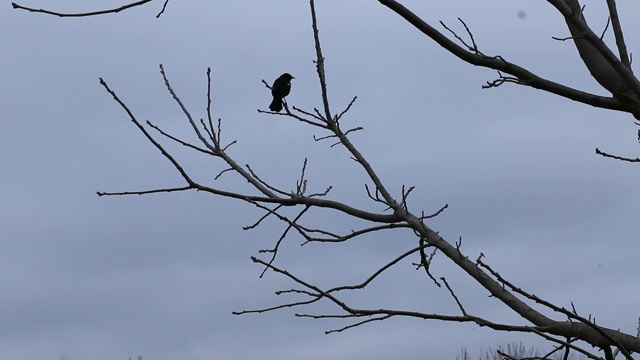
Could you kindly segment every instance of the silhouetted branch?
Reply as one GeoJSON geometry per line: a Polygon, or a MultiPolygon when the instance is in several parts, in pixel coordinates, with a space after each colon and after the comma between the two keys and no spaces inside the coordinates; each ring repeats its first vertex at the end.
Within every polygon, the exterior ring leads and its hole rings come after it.
{"type": "MultiPolygon", "coordinates": [[[[616,98],[596,95],[566,86],[543,78],[513,63],[507,61],[501,57],[493,57],[485,55],[475,49],[475,40],[471,46],[463,42],[465,48],[461,47],[395,0],[378,0],[382,5],[386,6],[449,52],[467,63],[474,65],[493,69],[514,76],[518,81],[508,78],[504,82],[512,82],[549,92],[576,101],[597,107],[613,110],[629,112],[636,111],[629,108],[629,105],[616,98]]],[[[578,28],[582,31],[589,32],[585,37],[589,42],[598,44],[599,48],[606,47],[592,31],[585,24],[578,24],[578,28]]],[[[572,17],[572,12],[562,0],[547,0],[558,8],[562,9],[561,13],[567,17],[572,17]]],[[[617,65],[615,69],[624,74],[624,78],[634,83],[638,82],[627,68],[620,69],[617,65]]],[[[611,62],[616,62],[614,55],[613,59],[607,58],[611,62]]],[[[454,35],[458,40],[463,41],[459,36],[454,35]]],[[[637,88],[640,94],[640,83],[637,88]]]]}
{"type": "Polygon", "coordinates": [[[596,154],[600,155],[604,157],[612,158],[618,160],[629,162],[640,162],[640,158],[629,158],[615,155],[604,152],[596,148],[595,150],[596,154]]]}
{"type": "MultiPolygon", "coordinates": [[[[211,69],[207,70],[207,118],[196,122],[171,85],[161,65],[160,70],[169,93],[181,109],[199,142],[197,146],[163,131],[149,122],[144,127],[101,78],[101,83],[144,135],[171,163],[187,183],[187,186],[138,192],[114,193],[97,193],[101,195],[123,195],[192,190],[197,190],[246,202],[265,212],[252,225],[244,226],[244,230],[255,229],[269,219],[278,219],[284,226],[272,246],[258,252],[271,255],[265,260],[252,256],[252,261],[263,266],[261,277],[269,270],[284,276],[295,284],[292,289],[277,291],[277,295],[293,296],[300,299],[264,309],[239,311],[233,314],[256,313],[325,302],[337,307],[339,314],[296,314],[296,316],[319,319],[338,318],[354,322],[326,333],[339,332],[372,322],[385,320],[397,316],[452,322],[472,323],[498,331],[511,331],[534,334],[562,348],[578,351],[593,359],[600,358],[574,344],[578,339],[610,353],[613,345],[630,360],[630,351],[640,351],[640,339],[596,324],[593,319],[581,317],[578,313],[553,304],[511,283],[482,261],[483,254],[474,262],[461,251],[461,241],[449,242],[430,226],[428,219],[440,215],[447,205],[430,215],[414,213],[407,199],[414,188],[403,186],[399,193],[390,191],[368,160],[351,141],[349,135],[362,127],[343,130],[339,121],[355,103],[355,96],[338,116],[332,116],[326,84],[325,61],[320,44],[314,1],[310,0],[311,15],[316,58],[315,63],[321,88],[322,110],[306,111],[284,104],[285,112],[277,115],[290,117],[322,131],[314,140],[333,139],[342,149],[366,174],[365,190],[372,206],[385,206],[383,213],[375,213],[326,198],[331,188],[309,195],[306,157],[292,189],[288,191],[279,188],[260,176],[248,165],[241,167],[221,145],[221,119],[215,127],[211,110],[211,69]],[[374,266],[369,276],[357,283],[350,282],[345,285],[318,286],[276,264],[277,255],[284,246],[287,236],[300,234],[303,245],[312,242],[342,242],[362,236],[393,229],[409,229],[394,237],[398,244],[411,244],[384,260],[383,266],[374,266]],[[368,309],[355,307],[345,292],[363,290],[388,270],[405,260],[417,269],[425,268],[424,280],[431,279],[438,288],[443,283],[462,315],[454,315],[375,307],[368,309]],[[500,323],[471,314],[443,275],[439,280],[430,272],[434,260],[448,260],[509,310],[520,316],[525,325],[500,323]],[[216,178],[227,172],[234,172],[247,181],[248,191],[232,192],[205,185],[190,177],[177,161],[148,131],[149,126],[163,136],[192,150],[211,155],[214,160],[223,164],[223,169],[216,178]],[[343,231],[310,226],[312,210],[322,208],[333,209],[351,218],[373,222],[343,231]]],[[[633,100],[617,93],[612,97],[603,97],[579,91],[541,78],[499,56],[487,56],[481,52],[467,24],[460,20],[470,40],[464,40],[445,26],[460,45],[449,39],[395,1],[379,0],[450,52],[469,63],[498,70],[499,77],[485,87],[495,87],[507,82],[534,87],[594,106],[630,112],[633,100]]],[[[599,49],[604,45],[599,39],[594,40],[579,12],[565,13],[569,7],[563,2],[558,6],[556,0],[547,0],[558,7],[572,30],[572,40],[577,41],[574,31],[583,31],[587,40],[599,49]]],[[[620,75],[624,78],[626,70],[620,70],[620,75]]],[[[273,112],[257,110],[261,113],[277,114],[273,112]]]]}
{"type": "MultiPolygon", "coordinates": [[[[84,17],[101,15],[113,13],[118,13],[125,10],[135,7],[143,5],[154,0],[142,0],[132,3],[126,4],[116,8],[94,11],[90,12],[76,13],[67,13],[57,12],[40,8],[40,9],[23,6],[16,3],[12,1],[12,7],[15,9],[25,10],[30,12],[41,13],[52,15],[60,17],[84,17]]],[[[163,14],[169,1],[170,0],[165,0],[162,9],[156,16],[158,18],[163,14]]]]}

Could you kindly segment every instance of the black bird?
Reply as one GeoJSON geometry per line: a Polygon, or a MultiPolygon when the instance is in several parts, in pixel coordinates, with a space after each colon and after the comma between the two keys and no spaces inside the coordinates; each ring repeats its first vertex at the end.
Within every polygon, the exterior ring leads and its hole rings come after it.
{"type": "Polygon", "coordinates": [[[273,100],[269,106],[270,110],[276,112],[280,112],[283,108],[283,99],[290,93],[291,85],[291,80],[295,78],[288,73],[285,73],[275,80],[271,89],[271,92],[273,96],[273,100]]]}

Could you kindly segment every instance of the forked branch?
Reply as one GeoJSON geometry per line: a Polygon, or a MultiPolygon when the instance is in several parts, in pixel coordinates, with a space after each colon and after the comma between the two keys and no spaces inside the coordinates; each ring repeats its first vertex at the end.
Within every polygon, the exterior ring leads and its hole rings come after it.
{"type": "MultiPolygon", "coordinates": [[[[443,48],[460,59],[470,64],[496,70],[513,76],[513,78],[501,76],[501,80],[490,83],[488,87],[494,87],[505,82],[510,82],[528,86],[558,95],[569,99],[596,107],[632,113],[636,117],[640,116],[640,103],[629,96],[625,96],[613,87],[605,87],[615,95],[611,97],[597,95],[573,88],[541,77],[526,69],[506,60],[500,56],[489,56],[482,53],[471,36],[472,44],[470,45],[463,41],[461,37],[447,27],[454,35],[464,46],[460,46],[400,3],[394,0],[379,0],[380,3],[393,11],[443,48]]],[[[562,0],[548,0],[548,2],[555,6],[571,25],[584,36],[585,40],[601,52],[603,57],[627,83],[629,88],[636,94],[640,94],[640,84],[628,68],[615,57],[608,48],[588,26],[576,16],[569,6],[562,0]]],[[[463,23],[468,34],[470,33],[469,28],[463,23]]]]}
{"type": "MultiPolygon", "coordinates": [[[[260,110],[269,116],[278,115],[323,132],[316,139],[332,139],[366,175],[366,193],[370,198],[369,205],[382,210],[375,212],[328,198],[329,189],[308,195],[310,182],[306,175],[307,165],[306,159],[298,178],[291,182],[296,184],[289,190],[273,185],[265,175],[260,175],[248,165],[241,167],[220,143],[221,120],[215,129],[211,107],[211,75],[207,70],[208,89],[206,120],[196,121],[173,89],[163,68],[160,70],[169,93],[181,109],[198,142],[197,146],[170,134],[149,122],[145,127],[102,78],[101,83],[149,142],[153,144],[181,175],[187,185],[164,189],[122,193],[98,193],[104,195],[146,194],[168,191],[196,190],[244,201],[264,211],[264,215],[245,229],[255,229],[268,218],[276,218],[285,225],[273,246],[264,248],[260,253],[267,254],[267,259],[251,258],[265,269],[287,277],[297,288],[279,291],[278,295],[296,296],[300,299],[264,309],[239,311],[234,314],[256,313],[289,307],[308,306],[325,300],[337,307],[339,314],[296,314],[302,317],[347,319],[356,321],[328,332],[336,332],[397,316],[444,321],[473,323],[499,331],[514,331],[533,334],[553,343],[559,348],[571,349],[596,360],[600,357],[576,345],[577,339],[603,350],[608,358],[612,345],[629,359],[631,351],[640,352],[640,339],[621,332],[603,327],[570,311],[550,303],[510,283],[482,261],[472,261],[462,252],[462,242],[451,243],[430,227],[429,220],[443,211],[446,205],[432,215],[425,215],[423,210],[414,211],[407,200],[414,187],[404,187],[395,194],[388,189],[371,164],[352,141],[351,136],[359,127],[343,130],[340,122],[354,103],[355,97],[339,115],[334,116],[328,99],[324,57],[321,48],[314,1],[310,0],[313,34],[316,56],[315,62],[320,84],[322,105],[312,112],[286,107],[284,115],[260,110]],[[388,230],[408,229],[400,236],[394,236],[392,240],[403,247],[361,282],[335,285],[327,289],[304,279],[276,264],[277,255],[293,235],[302,239],[302,244],[342,242],[388,230]],[[424,279],[427,284],[434,282],[436,290],[448,291],[461,316],[399,309],[361,308],[344,299],[347,291],[364,291],[386,271],[401,264],[425,270],[424,279]],[[464,298],[455,293],[445,277],[433,274],[432,264],[436,253],[441,254],[468,275],[468,279],[482,286],[483,295],[489,294],[521,318],[512,324],[494,322],[481,316],[471,314],[464,298]],[[162,138],[179,143],[189,150],[207,154],[224,166],[223,172],[233,172],[249,184],[246,192],[233,192],[207,185],[193,178],[149,131],[149,127],[159,132],[162,138]],[[365,220],[374,224],[359,225],[350,233],[308,225],[314,220],[312,213],[318,208],[333,209],[354,220],[365,220]],[[537,307],[555,310],[554,317],[541,313],[537,307]]],[[[450,40],[393,0],[380,0],[441,45],[464,60],[474,64],[500,70],[502,82],[514,82],[548,91],[595,106],[629,112],[628,102],[617,97],[601,97],[563,86],[541,78],[499,56],[486,56],[479,49],[468,27],[463,23],[470,40],[462,47],[450,40]]],[[[463,39],[453,33],[458,40],[463,39]]]]}

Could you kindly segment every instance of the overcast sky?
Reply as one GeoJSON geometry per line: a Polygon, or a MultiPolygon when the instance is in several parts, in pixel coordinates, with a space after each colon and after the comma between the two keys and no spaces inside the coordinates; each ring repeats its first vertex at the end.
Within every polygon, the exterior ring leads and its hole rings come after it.
{"type": "MultiPolygon", "coordinates": [[[[18,360],[123,360],[141,355],[144,360],[269,359],[454,359],[463,346],[472,353],[513,340],[539,346],[536,337],[491,332],[473,325],[409,319],[392,319],[325,336],[324,332],[350,323],[296,318],[293,313],[337,313],[330,304],[236,317],[230,312],[272,306],[291,299],[273,293],[295,285],[272,272],[259,280],[262,269],[249,261],[260,249],[272,247],[285,226],[273,220],[254,231],[242,231],[262,214],[248,204],[194,192],[124,197],[98,197],[95,191],[132,191],[185,185],[173,168],[143,137],[97,81],[102,76],[142,121],[150,120],[176,135],[193,140],[185,119],[165,88],[157,66],[163,64],[175,90],[197,119],[206,115],[206,67],[212,67],[214,116],[223,119],[223,141],[238,141],[228,152],[241,164],[249,163],[266,181],[292,190],[304,158],[308,158],[309,189],[315,193],[333,185],[330,197],[374,211],[383,210],[366,198],[364,175],[343,148],[312,140],[324,133],[286,118],[257,113],[272,101],[261,80],[272,81],[284,71],[296,76],[288,103],[309,110],[321,106],[308,4],[302,0],[172,1],[158,20],[162,0],[118,14],[89,18],[60,18],[14,10],[7,1],[0,8],[0,80],[0,358],[18,360]]],[[[357,94],[358,101],[342,123],[366,129],[352,134],[353,141],[398,198],[402,185],[417,186],[408,203],[414,212],[432,212],[449,203],[449,209],[428,224],[452,242],[462,235],[464,252],[473,260],[483,251],[488,263],[521,287],[566,308],[573,302],[583,316],[593,315],[600,324],[635,335],[640,299],[638,276],[640,189],[637,184],[640,166],[597,157],[594,148],[632,157],[638,156],[637,129],[630,115],[597,109],[512,84],[486,91],[480,87],[497,73],[468,65],[450,55],[375,0],[324,0],[317,4],[330,98],[337,113],[357,94]]],[[[465,19],[483,53],[501,56],[556,82],[605,95],[581,64],[572,43],[551,40],[568,34],[561,17],[545,1],[412,1],[401,2],[434,25],[441,20],[463,34],[456,17],[465,19]]],[[[311,244],[300,248],[301,238],[287,237],[276,264],[326,287],[362,281],[378,267],[417,244],[412,234],[387,232],[339,245],[311,244]]],[[[459,314],[449,295],[411,267],[411,258],[380,279],[369,291],[348,296],[354,306],[459,314]]],[[[494,320],[526,325],[439,255],[432,271],[447,278],[471,314],[494,320]]],[[[204,182],[228,189],[247,190],[246,183],[230,173],[215,183],[211,179],[226,167],[214,160],[171,144],[178,159],[204,182]]],[[[639,3],[618,3],[630,50],[634,55],[640,45],[639,3]]],[[[67,12],[95,10],[121,4],[116,1],[87,2],[30,0],[22,5],[67,12]]],[[[314,212],[307,224],[344,232],[362,225],[335,212],[314,212]]],[[[607,19],[603,1],[585,1],[587,19],[599,33],[607,19]]]]}

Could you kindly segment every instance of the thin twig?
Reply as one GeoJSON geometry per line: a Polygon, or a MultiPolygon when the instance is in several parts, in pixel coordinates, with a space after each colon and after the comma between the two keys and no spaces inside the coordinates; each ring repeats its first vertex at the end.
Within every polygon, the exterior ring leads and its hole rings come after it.
{"type": "Polygon", "coordinates": [[[608,7],[613,30],[616,42],[617,47],[619,52],[620,60],[625,67],[632,71],[630,59],[627,50],[622,29],[616,6],[615,0],[607,0],[608,7]]]}
{"type": "Polygon", "coordinates": [[[99,196],[113,196],[136,195],[142,195],[159,193],[172,192],[176,192],[189,190],[193,190],[195,188],[190,186],[184,186],[186,187],[170,188],[166,188],[151,190],[138,191],[118,192],[102,192],[98,191],[97,194],[99,196]]]}
{"type": "Polygon", "coordinates": [[[612,158],[618,160],[630,162],[640,162],[640,158],[629,158],[611,154],[602,151],[597,148],[595,150],[596,154],[600,155],[604,157],[612,158]]]}
{"type": "MultiPolygon", "coordinates": [[[[115,8],[109,9],[90,12],[80,13],[66,13],[56,12],[44,9],[40,9],[32,8],[20,5],[12,1],[12,8],[17,9],[25,10],[31,12],[42,13],[55,16],[62,17],[83,17],[100,15],[112,13],[118,13],[125,10],[135,7],[143,5],[154,0],[142,0],[132,3],[128,4],[115,8]]],[[[166,7],[167,0],[162,10],[156,17],[159,17],[164,11],[164,7],[166,7]]]]}
{"type": "Polygon", "coordinates": [[[316,58],[315,62],[321,88],[321,95],[323,100],[324,112],[325,112],[324,117],[329,122],[332,118],[329,104],[325,72],[324,65],[324,59],[320,45],[319,34],[317,23],[316,13],[315,8],[315,4],[314,0],[310,0],[310,5],[312,22],[312,26],[315,46],[316,52],[316,58]]]}

